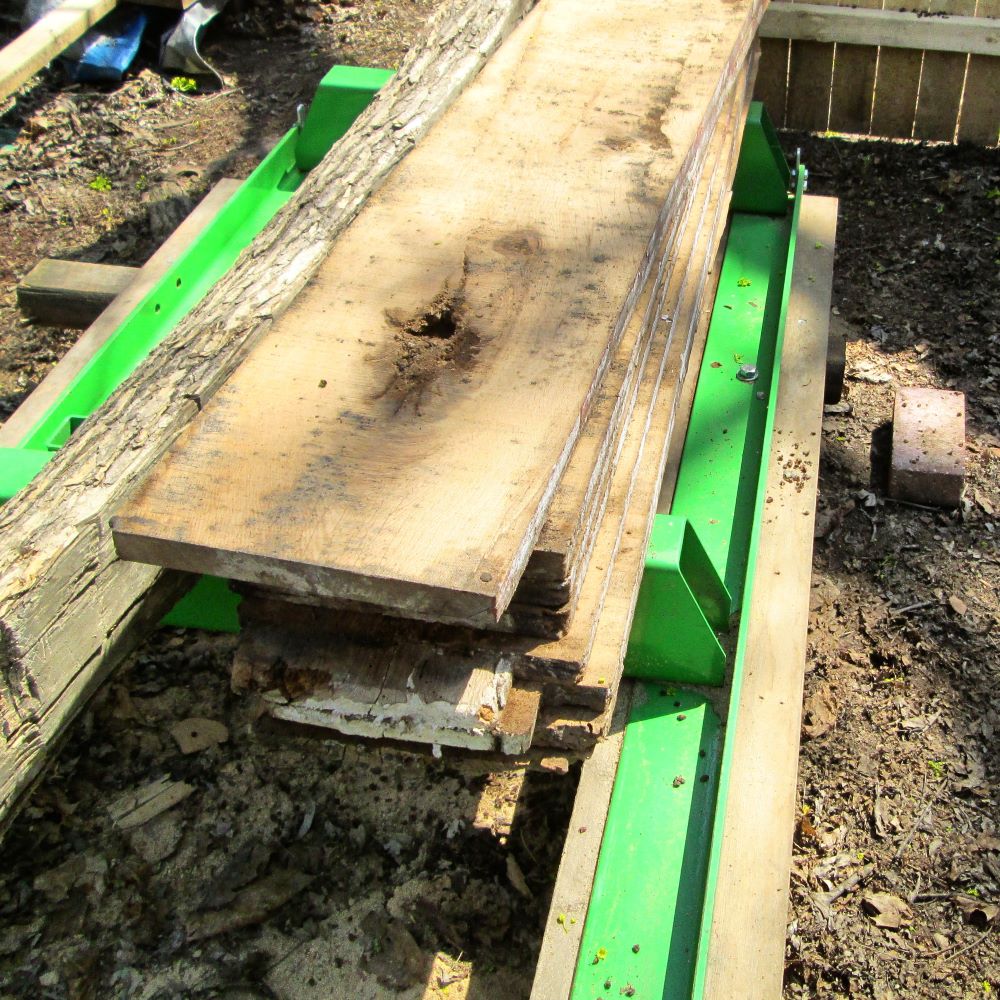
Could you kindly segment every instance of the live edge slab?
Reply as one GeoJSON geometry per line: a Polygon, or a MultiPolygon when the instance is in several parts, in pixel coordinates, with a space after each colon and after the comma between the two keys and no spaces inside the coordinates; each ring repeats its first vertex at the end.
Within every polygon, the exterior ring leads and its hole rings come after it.
{"type": "Polygon", "coordinates": [[[708,135],[751,43],[763,6],[762,0],[543,0],[344,233],[315,277],[175,445],[112,525],[122,558],[215,574],[290,591],[364,601],[418,615],[440,608],[474,622],[499,617],[510,601],[578,435],[663,240],[693,161],[708,135]]]}

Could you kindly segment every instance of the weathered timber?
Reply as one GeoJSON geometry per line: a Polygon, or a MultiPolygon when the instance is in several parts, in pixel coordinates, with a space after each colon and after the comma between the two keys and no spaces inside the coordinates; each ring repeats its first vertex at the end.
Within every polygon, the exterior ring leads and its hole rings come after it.
{"type": "Polygon", "coordinates": [[[523,25],[338,243],[316,278],[156,469],[112,525],[119,551],[125,557],[426,614],[436,610],[474,625],[503,613],[511,599],[587,413],[659,250],[689,169],[751,44],[763,3],[714,0],[547,0],[523,25]],[[272,414],[271,433],[258,435],[262,398],[272,414]]]}
{"type": "MultiPolygon", "coordinates": [[[[723,139],[719,128],[693,165],[690,190],[675,216],[656,273],[646,284],[558,486],[539,537],[511,603],[499,621],[482,622],[486,628],[509,633],[555,638],[563,634],[573,613],[610,492],[611,485],[656,329],[672,312],[690,249],[703,221],[705,190],[700,180],[707,168],[715,169],[723,139]],[[676,265],[682,266],[672,282],[676,265]]],[[[406,618],[398,609],[383,609],[366,603],[312,595],[299,595],[279,589],[244,585],[238,587],[244,594],[369,614],[385,613],[406,618]]],[[[411,616],[453,624],[462,624],[437,607],[429,614],[411,616]]],[[[730,107],[726,135],[733,135],[732,125],[738,112],[730,107]]]]}
{"type": "Polygon", "coordinates": [[[434,16],[424,41],[409,52],[396,76],[223,279],[139,369],[69,441],[29,487],[5,505],[0,515],[0,654],[0,826],[9,822],[14,806],[41,771],[70,720],[170,602],[183,578],[155,567],[118,561],[108,528],[109,516],[305,285],[364,202],[474,76],[528,8],[531,0],[455,0],[434,16]]]}
{"type": "Polygon", "coordinates": [[[91,324],[115,298],[129,286],[138,273],[139,268],[62,260],[48,258],[40,261],[17,285],[17,303],[23,313],[38,322],[73,328],[84,328],[91,324]]]}
{"type": "Polygon", "coordinates": [[[66,0],[60,6],[50,11],[11,42],[0,50],[0,101],[5,99],[107,14],[117,6],[117,0],[66,0]]]}
{"type": "MultiPolygon", "coordinates": [[[[705,173],[699,186],[698,210],[676,252],[686,264],[650,295],[663,316],[664,303],[669,303],[671,323],[660,326],[641,378],[639,401],[632,416],[578,615],[569,634],[559,641],[540,641],[369,613],[343,612],[288,601],[257,588],[243,603],[244,639],[233,679],[243,689],[281,692],[281,717],[314,724],[316,695],[334,687],[344,672],[361,669],[378,679],[400,663],[414,665],[430,662],[459,676],[511,668],[515,676],[533,679],[561,677],[565,686],[546,685],[544,699],[556,705],[582,697],[590,708],[581,713],[568,709],[574,720],[555,744],[588,747],[603,733],[621,674],[621,662],[645,550],[645,541],[662,478],[665,444],[684,424],[685,405],[677,409],[678,397],[689,401],[690,390],[678,395],[694,342],[703,339],[702,304],[709,262],[714,259],[728,202],[728,192],[752,80],[751,71],[734,87],[729,114],[713,139],[715,169],[705,173]],[[580,690],[574,682],[589,659],[596,631],[606,674],[580,690]],[[612,619],[602,618],[601,605],[612,581],[618,602],[612,619]],[[630,533],[639,536],[625,544],[628,557],[616,560],[617,549],[630,533]]],[[[567,710],[549,708],[550,723],[535,742],[552,743],[551,715],[562,718],[567,710]]]]}
{"type": "Polygon", "coordinates": [[[492,668],[430,656],[412,656],[413,650],[403,644],[381,659],[373,671],[371,649],[336,636],[327,636],[327,643],[317,644],[308,633],[293,638],[284,628],[257,629],[239,648],[233,668],[233,686],[238,690],[259,686],[276,660],[284,656],[295,665],[282,672],[279,687],[268,687],[259,695],[271,716],[368,738],[387,738],[507,754],[522,754],[531,746],[540,700],[540,689],[514,682],[509,664],[499,662],[492,668]],[[329,670],[332,655],[336,668],[329,670]]]}
{"type": "Polygon", "coordinates": [[[614,721],[608,738],[595,748],[583,765],[554,886],[533,983],[530,1000],[568,1000],[570,994],[603,835],[632,699],[631,692],[623,692],[616,704],[614,721]]]}
{"type": "Polygon", "coordinates": [[[939,8],[934,8],[935,17],[920,16],[917,12],[859,8],[854,3],[837,6],[813,3],[791,3],[786,0],[774,0],[765,14],[760,27],[761,37],[918,50],[967,54],[1000,55],[1000,25],[990,19],[968,17],[975,4],[951,0],[948,14],[941,14],[939,8]]]}

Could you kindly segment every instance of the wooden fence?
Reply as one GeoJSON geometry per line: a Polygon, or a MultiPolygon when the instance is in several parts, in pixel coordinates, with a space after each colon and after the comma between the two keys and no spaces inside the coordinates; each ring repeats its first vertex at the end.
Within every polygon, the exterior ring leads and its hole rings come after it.
{"type": "Polygon", "coordinates": [[[894,0],[774,0],[760,29],[762,54],[754,96],[763,101],[776,124],[791,128],[954,142],[962,140],[988,146],[997,146],[1000,118],[1000,0],[911,0],[904,12],[894,0]]]}

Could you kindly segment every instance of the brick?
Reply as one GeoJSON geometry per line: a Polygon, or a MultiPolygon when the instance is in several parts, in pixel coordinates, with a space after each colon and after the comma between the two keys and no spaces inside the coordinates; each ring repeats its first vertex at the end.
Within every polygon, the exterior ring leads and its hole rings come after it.
{"type": "Polygon", "coordinates": [[[923,387],[904,387],[897,391],[894,410],[889,495],[897,499],[936,506],[955,507],[959,505],[965,477],[965,398],[963,393],[923,387]]]}

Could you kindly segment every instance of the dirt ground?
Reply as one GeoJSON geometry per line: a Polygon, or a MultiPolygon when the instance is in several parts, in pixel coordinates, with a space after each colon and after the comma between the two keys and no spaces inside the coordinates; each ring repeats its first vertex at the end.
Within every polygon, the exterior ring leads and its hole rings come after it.
{"type": "MultiPolygon", "coordinates": [[[[834,295],[836,328],[849,339],[845,399],[826,416],[785,997],[986,998],[1000,992],[1000,810],[998,596],[1000,592],[1000,305],[1000,155],[995,151],[784,135],[786,151],[801,145],[814,191],[842,199],[834,295]],[[885,496],[886,433],[895,387],[911,383],[963,390],[968,402],[969,476],[963,507],[951,513],[894,503],[885,496]]],[[[3,842],[0,889],[0,998],[375,997],[518,998],[528,992],[577,777],[517,764],[305,736],[259,720],[227,689],[230,638],[164,630],[143,646],[77,723],[61,758],[3,842]],[[178,804],[131,828],[123,814],[153,785],[178,804]]],[[[216,179],[245,176],[294,119],[294,109],[333,62],[393,66],[411,42],[435,0],[347,0],[282,4],[233,0],[208,48],[227,86],[178,94],[145,56],[120,86],[64,86],[55,70],[43,74],[0,108],[7,149],[0,153],[0,414],[10,414],[77,334],[22,322],[13,297],[16,283],[43,256],[139,265],[216,179]]],[[[17,31],[8,16],[0,42],[17,31]]],[[[0,2],[0,20],[19,5],[0,2]]]]}
{"type": "Polygon", "coordinates": [[[800,815],[792,883],[794,906],[787,953],[787,997],[848,995],[875,998],[988,997],[1000,991],[1000,947],[996,904],[1000,902],[1000,689],[1000,545],[1000,308],[997,297],[1000,242],[1000,154],[992,150],[785,136],[787,150],[801,144],[813,191],[841,198],[834,287],[835,327],[848,338],[845,400],[825,420],[799,795],[800,815]],[[968,477],[961,509],[948,513],[891,501],[884,493],[894,389],[903,385],[926,385],[963,391],[967,401],[968,477]]]}

